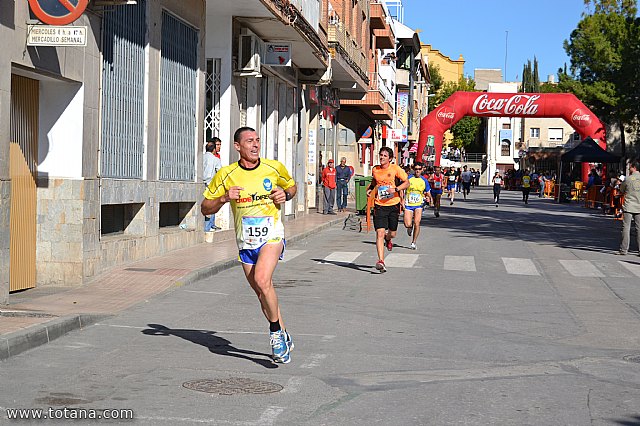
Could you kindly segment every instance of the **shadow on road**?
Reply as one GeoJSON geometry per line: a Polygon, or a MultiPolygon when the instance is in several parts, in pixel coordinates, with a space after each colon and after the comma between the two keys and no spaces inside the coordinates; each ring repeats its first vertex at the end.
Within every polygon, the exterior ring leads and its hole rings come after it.
{"type": "Polygon", "coordinates": [[[377,274],[378,272],[374,270],[374,267],[370,265],[360,265],[352,263],[337,261],[322,259],[311,259],[309,260],[325,264],[329,264],[355,270],[372,274],[377,274]]]}
{"type": "Polygon", "coordinates": [[[230,341],[216,335],[216,331],[205,330],[183,329],[171,329],[165,326],[158,324],[147,324],[150,328],[142,330],[142,334],[153,336],[175,336],[199,345],[206,347],[211,352],[216,354],[249,360],[266,368],[279,368],[272,360],[270,355],[268,354],[241,349],[235,348],[230,341]],[[260,358],[253,357],[249,355],[259,356],[260,358]],[[266,357],[266,359],[261,358],[266,357]]]}
{"type": "Polygon", "coordinates": [[[636,415],[627,419],[613,420],[615,423],[620,425],[627,426],[640,426],[640,415],[636,415]]]}

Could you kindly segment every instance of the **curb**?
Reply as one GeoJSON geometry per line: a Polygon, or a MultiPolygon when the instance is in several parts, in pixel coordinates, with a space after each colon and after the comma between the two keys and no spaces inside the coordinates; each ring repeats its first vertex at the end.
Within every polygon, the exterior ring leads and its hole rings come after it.
{"type": "Polygon", "coordinates": [[[48,343],[72,331],[84,328],[106,318],[112,315],[92,314],[76,314],[54,319],[45,323],[37,324],[22,330],[0,337],[0,360],[5,360],[26,351],[48,343]]]}

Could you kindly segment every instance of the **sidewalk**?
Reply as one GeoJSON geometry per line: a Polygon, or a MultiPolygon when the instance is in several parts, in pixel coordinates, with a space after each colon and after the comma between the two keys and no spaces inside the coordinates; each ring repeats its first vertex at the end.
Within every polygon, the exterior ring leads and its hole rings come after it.
{"type": "MultiPolygon", "coordinates": [[[[0,361],[30,349],[47,343],[71,331],[85,327],[113,315],[153,296],[173,288],[184,286],[212,275],[237,264],[237,248],[234,231],[216,232],[216,241],[170,252],[160,256],[114,268],[94,278],[86,285],[70,289],[56,289],[38,288],[10,296],[9,306],[0,308],[0,361]]],[[[327,216],[312,211],[305,216],[285,222],[286,237],[288,245],[345,220],[349,213],[340,213],[336,216],[327,216]]]]}

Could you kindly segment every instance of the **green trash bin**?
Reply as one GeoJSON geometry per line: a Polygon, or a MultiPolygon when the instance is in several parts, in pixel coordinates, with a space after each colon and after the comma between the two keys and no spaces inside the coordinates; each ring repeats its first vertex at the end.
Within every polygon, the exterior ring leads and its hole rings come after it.
{"type": "Polygon", "coordinates": [[[372,180],[372,176],[357,176],[354,178],[355,192],[356,206],[356,210],[361,214],[366,214],[367,198],[367,190],[372,180]]]}

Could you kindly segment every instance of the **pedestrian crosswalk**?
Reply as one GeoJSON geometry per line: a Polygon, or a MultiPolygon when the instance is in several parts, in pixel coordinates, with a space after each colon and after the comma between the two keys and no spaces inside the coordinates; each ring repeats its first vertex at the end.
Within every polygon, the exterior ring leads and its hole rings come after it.
{"type": "MultiPolygon", "coordinates": [[[[534,277],[542,275],[543,267],[550,268],[554,265],[559,265],[564,273],[579,278],[613,278],[640,277],[640,263],[620,261],[604,261],[549,259],[540,260],[528,258],[500,257],[496,256],[493,262],[486,262],[484,257],[482,263],[492,265],[491,270],[498,268],[503,272],[511,275],[528,276],[534,277]]],[[[410,268],[435,269],[456,272],[489,272],[489,266],[485,266],[479,270],[476,264],[477,256],[446,255],[435,260],[431,255],[412,253],[399,253],[395,252],[385,254],[385,263],[388,268],[410,268]]],[[[358,264],[363,265],[374,264],[375,252],[335,251],[323,256],[312,254],[306,250],[287,249],[283,262],[289,262],[295,259],[312,259],[321,265],[332,266],[344,264],[358,264]]]]}

